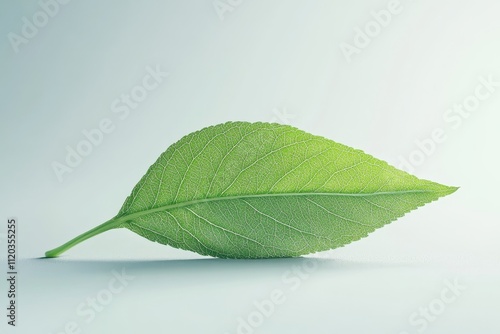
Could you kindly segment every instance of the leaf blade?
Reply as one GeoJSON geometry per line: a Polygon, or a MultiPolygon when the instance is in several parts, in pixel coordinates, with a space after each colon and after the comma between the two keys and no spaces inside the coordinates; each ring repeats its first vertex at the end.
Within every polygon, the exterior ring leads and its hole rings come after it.
{"type": "MultiPolygon", "coordinates": [[[[165,204],[164,211],[175,210],[179,202],[185,209],[193,205],[213,207],[217,201],[255,199],[259,196],[272,202],[283,196],[313,196],[323,193],[328,196],[350,196],[392,193],[401,197],[409,188],[411,192],[430,189],[436,191],[453,192],[455,188],[450,188],[428,181],[420,180],[362,152],[317,136],[311,135],[291,127],[273,124],[236,122],[210,127],[185,137],[171,147],[155,164],[162,167],[162,176],[167,165],[173,160],[177,167],[182,160],[186,167],[182,173],[178,173],[180,179],[163,184],[175,185],[175,194],[161,198],[161,194],[169,192],[158,187],[152,206],[142,206],[132,202],[123,206],[133,212],[154,209],[156,205],[165,204]],[[213,173],[206,176],[205,181],[192,171],[199,170],[201,175],[206,165],[213,173]],[[276,167],[274,173],[265,168],[270,165],[276,167]],[[358,182],[353,182],[353,170],[358,177],[358,182]],[[195,183],[197,191],[189,191],[195,183]],[[364,180],[359,181],[359,175],[365,176],[364,180]],[[374,168],[380,171],[376,174],[372,173],[374,168]]],[[[294,256],[304,254],[301,250],[306,248],[308,253],[347,245],[347,240],[323,246],[319,243],[308,248],[303,243],[301,248],[280,252],[264,250],[245,253],[252,246],[243,241],[228,255],[223,248],[232,246],[230,240],[223,242],[230,234],[233,240],[244,234],[246,229],[235,231],[235,217],[219,229],[219,236],[201,242],[202,236],[192,237],[196,232],[176,230],[175,234],[183,233],[188,243],[159,240],[160,236],[152,236],[136,227],[128,227],[133,231],[149,239],[206,255],[221,257],[267,257],[294,256]],[[236,251],[243,248],[243,254],[236,251]],[[222,247],[217,247],[216,243],[221,243],[222,247]]],[[[194,231],[206,230],[215,235],[214,226],[207,222],[212,220],[220,222],[223,214],[221,210],[218,217],[207,219],[203,216],[196,217],[186,214],[176,218],[176,225],[187,224],[193,220],[204,221],[206,226],[195,224],[194,231]]],[[[153,187],[146,184],[160,173],[152,169],[148,172],[151,178],[142,179],[134,196],[142,197],[139,191],[153,187]]],[[[245,209],[237,205],[218,204],[227,206],[226,211],[251,216],[245,209]]],[[[385,216],[383,222],[388,223],[410,210],[393,214],[393,218],[385,216]]],[[[257,236],[248,237],[256,246],[264,247],[257,236]]],[[[414,203],[422,205],[441,196],[432,196],[423,201],[414,203]]],[[[296,207],[304,209],[308,205],[303,201],[296,207]]],[[[258,221],[256,217],[251,217],[246,222],[258,221]]],[[[139,222],[143,225],[148,225],[148,219],[139,222]]],[[[319,239],[326,238],[332,240],[330,236],[321,235],[319,239]]],[[[169,217],[161,217],[161,221],[169,221],[169,217]]],[[[272,243],[265,246],[269,249],[273,247],[272,243]]],[[[292,219],[284,217],[285,222],[292,219]]],[[[288,224],[292,231],[294,226],[288,224]]],[[[258,207],[252,209],[258,212],[258,207]]]]}

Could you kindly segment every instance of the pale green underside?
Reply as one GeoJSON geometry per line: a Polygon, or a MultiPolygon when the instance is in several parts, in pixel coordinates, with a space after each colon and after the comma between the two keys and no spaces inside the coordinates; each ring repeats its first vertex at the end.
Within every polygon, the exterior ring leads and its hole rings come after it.
{"type": "Polygon", "coordinates": [[[133,190],[115,219],[121,221],[120,227],[126,227],[149,240],[207,255],[229,258],[260,258],[296,256],[339,247],[356,240],[418,207],[451,193],[457,189],[414,177],[360,151],[288,126],[263,123],[232,122],[203,129],[186,136],[163,153],[133,190]]]}

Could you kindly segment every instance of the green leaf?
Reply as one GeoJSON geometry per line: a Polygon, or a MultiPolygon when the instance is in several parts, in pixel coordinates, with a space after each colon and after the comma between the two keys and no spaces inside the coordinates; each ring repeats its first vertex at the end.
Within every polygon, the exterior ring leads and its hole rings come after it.
{"type": "Polygon", "coordinates": [[[264,123],[231,122],[206,128],[188,135],[167,149],[149,169],[133,190],[116,216],[107,222],[46,253],[46,257],[54,257],[82,241],[105,231],[116,228],[126,228],[152,241],[206,255],[225,258],[267,258],[296,256],[340,247],[359,239],[410,211],[453,192],[457,189],[417,178],[363,152],[289,126],[264,123]]]}

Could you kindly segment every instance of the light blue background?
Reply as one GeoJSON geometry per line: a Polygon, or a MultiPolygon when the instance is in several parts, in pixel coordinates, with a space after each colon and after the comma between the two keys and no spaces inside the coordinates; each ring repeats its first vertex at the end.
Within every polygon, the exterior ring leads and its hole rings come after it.
{"type": "MultiPolygon", "coordinates": [[[[459,279],[468,289],[431,324],[425,333],[498,333],[500,325],[493,317],[498,314],[500,295],[500,223],[497,200],[500,87],[455,129],[442,118],[446,111],[474,93],[480,77],[492,76],[500,82],[500,5],[496,0],[460,1],[400,0],[401,12],[349,62],[341,51],[342,42],[353,44],[356,29],[374,20],[370,13],[387,8],[389,1],[233,1],[232,10],[219,17],[212,1],[69,1],[16,53],[9,41],[9,33],[21,34],[23,16],[31,19],[42,7],[33,0],[0,3],[0,90],[1,218],[18,218],[20,267],[19,327],[7,333],[58,333],[72,319],[81,324],[82,333],[132,333],[165,330],[176,333],[235,333],[238,317],[252,313],[254,301],[265,299],[274,288],[287,291],[287,301],[254,332],[259,333],[417,333],[407,320],[411,313],[438,297],[446,279],[459,279]],[[416,176],[462,187],[457,193],[427,206],[349,246],[322,254],[321,266],[293,293],[280,277],[295,265],[303,265],[304,259],[249,261],[194,260],[200,256],[149,242],[125,230],[107,232],[76,247],[57,260],[37,260],[44,252],[114,216],[130,191],[160,153],[186,133],[229,120],[272,121],[291,124],[305,130],[363,150],[396,166],[418,149],[415,142],[429,138],[436,127],[444,129],[447,139],[413,171],[416,176]],[[55,161],[64,162],[67,146],[74,148],[84,137],[81,131],[96,128],[104,117],[111,119],[116,128],[60,183],[51,165],[55,161]],[[124,269],[136,279],[88,324],[75,314],[76,305],[105,288],[114,271],[124,269]],[[112,110],[111,103],[141,83],[149,68],[158,67],[170,75],[122,120],[112,110]]],[[[5,283],[2,279],[0,303],[6,305],[5,283]]],[[[6,230],[2,227],[0,241],[4,250],[6,230]]],[[[2,315],[1,331],[7,328],[2,315]]],[[[6,253],[1,251],[3,269],[6,253]]]]}

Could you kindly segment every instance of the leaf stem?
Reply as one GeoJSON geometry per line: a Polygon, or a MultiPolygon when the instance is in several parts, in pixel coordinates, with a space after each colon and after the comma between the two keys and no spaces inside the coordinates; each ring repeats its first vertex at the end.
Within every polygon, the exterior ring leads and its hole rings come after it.
{"type": "Polygon", "coordinates": [[[74,238],[62,245],[46,252],[45,255],[48,258],[53,258],[58,256],[74,246],[92,237],[112,229],[119,228],[121,223],[120,219],[113,218],[98,226],[74,238]]]}

